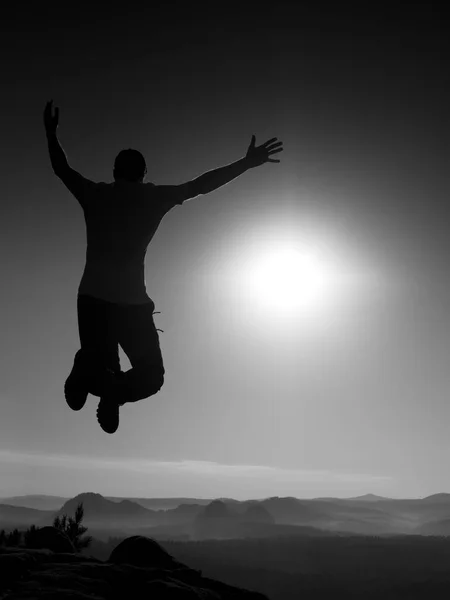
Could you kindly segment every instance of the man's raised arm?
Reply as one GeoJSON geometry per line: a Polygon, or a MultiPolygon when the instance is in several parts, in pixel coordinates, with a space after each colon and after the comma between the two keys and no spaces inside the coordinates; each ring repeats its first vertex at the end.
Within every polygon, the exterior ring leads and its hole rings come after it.
{"type": "Polygon", "coordinates": [[[53,101],[48,101],[44,111],[44,123],[48,144],[49,153],[53,170],[58,177],[70,168],[66,156],[59,142],[56,134],[59,118],[59,108],[55,106],[55,115],[52,114],[53,101]]]}
{"type": "Polygon", "coordinates": [[[270,156],[283,150],[282,146],[282,142],[277,142],[277,138],[272,138],[259,146],[255,146],[255,136],[253,135],[245,157],[233,163],[207,172],[198,177],[190,182],[194,189],[200,194],[206,194],[228,183],[242,174],[249,169],[259,166],[267,162],[279,163],[280,160],[271,159],[270,156]]]}
{"type": "Polygon", "coordinates": [[[59,108],[55,106],[55,115],[52,114],[53,101],[48,101],[44,111],[44,124],[46,132],[51,163],[54,172],[62,181],[69,190],[77,199],[84,209],[87,205],[86,195],[95,184],[70,167],[67,160],[65,153],[60,144],[57,137],[56,132],[59,120],[59,108]]]}

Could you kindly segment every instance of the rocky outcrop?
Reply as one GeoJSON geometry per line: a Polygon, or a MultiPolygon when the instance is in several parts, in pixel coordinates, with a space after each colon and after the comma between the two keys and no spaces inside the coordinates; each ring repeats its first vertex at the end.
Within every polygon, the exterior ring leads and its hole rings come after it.
{"type": "Polygon", "coordinates": [[[201,512],[197,516],[193,522],[191,530],[191,534],[192,538],[197,540],[206,539],[226,539],[241,538],[257,536],[261,534],[270,535],[270,531],[266,528],[275,525],[275,518],[260,503],[254,504],[250,504],[243,512],[235,509],[227,505],[221,501],[213,501],[201,512]]]}
{"type": "Polygon", "coordinates": [[[125,539],[111,552],[109,562],[117,564],[130,564],[140,567],[149,567],[173,570],[185,566],[172,559],[174,558],[153,539],[143,536],[136,535],[125,539]]]}
{"type": "Polygon", "coordinates": [[[154,598],[158,600],[197,600],[267,600],[266,596],[231,586],[202,576],[201,572],[192,569],[176,561],[152,539],[141,536],[134,536],[121,542],[112,552],[109,561],[105,562],[78,553],[68,552],[53,552],[47,549],[35,549],[0,547],[0,600],[41,600],[51,598],[62,600],[116,600],[146,598],[154,598]]]}
{"type": "Polygon", "coordinates": [[[205,518],[217,519],[218,518],[231,518],[235,515],[223,501],[215,500],[205,507],[202,513],[202,517],[205,518]]]}
{"type": "Polygon", "coordinates": [[[255,523],[274,524],[275,520],[268,510],[264,508],[261,504],[251,504],[248,508],[244,514],[243,518],[248,522],[255,523]]]}

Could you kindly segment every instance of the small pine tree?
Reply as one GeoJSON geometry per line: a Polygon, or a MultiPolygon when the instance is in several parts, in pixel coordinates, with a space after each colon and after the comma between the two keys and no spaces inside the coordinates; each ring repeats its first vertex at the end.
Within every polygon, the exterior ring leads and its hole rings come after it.
{"type": "Polygon", "coordinates": [[[53,526],[57,529],[65,533],[72,542],[77,552],[78,552],[85,548],[89,547],[93,540],[92,536],[88,536],[82,537],[87,530],[87,528],[81,525],[84,514],[83,503],[81,503],[76,507],[75,518],[69,517],[65,514],[60,517],[58,516],[54,519],[53,526]]]}
{"type": "Polygon", "coordinates": [[[20,531],[16,528],[8,534],[6,536],[6,545],[8,546],[12,546],[17,547],[21,542],[22,535],[20,531]]]}
{"type": "Polygon", "coordinates": [[[4,529],[3,528],[0,532],[0,546],[4,546],[6,543],[6,533],[4,529]]]}
{"type": "Polygon", "coordinates": [[[33,548],[34,546],[34,541],[36,533],[39,529],[34,524],[32,525],[31,525],[29,529],[24,532],[24,543],[27,548],[33,548]]]}

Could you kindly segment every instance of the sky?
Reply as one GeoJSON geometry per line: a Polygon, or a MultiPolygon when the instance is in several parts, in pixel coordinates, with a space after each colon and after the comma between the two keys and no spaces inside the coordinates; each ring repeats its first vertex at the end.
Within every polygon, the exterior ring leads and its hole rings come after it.
{"type": "MultiPolygon", "coordinates": [[[[436,3],[339,4],[331,10],[317,4],[277,2],[263,10],[260,4],[189,5],[155,2],[145,8],[78,8],[64,14],[35,5],[26,12],[11,8],[2,23],[1,163],[0,266],[2,289],[0,296],[0,496],[41,493],[69,496],[89,491],[117,496],[234,498],[352,496],[369,492],[391,497],[419,497],[450,490],[450,401],[450,310],[448,174],[449,96],[448,65],[444,58],[448,24],[436,3]],[[101,431],[95,415],[98,399],[91,396],[82,412],[72,412],[64,401],[63,386],[79,346],[75,297],[84,266],[86,237],[82,209],[51,171],[42,119],[43,106],[51,98],[60,109],[58,135],[72,167],[94,181],[111,181],[114,158],[122,148],[135,147],[146,156],[149,182],[175,185],[243,157],[254,133],[257,145],[275,136],[285,144],[280,164],[265,164],[210,194],[193,199],[167,213],[147,252],[145,276],[148,294],[162,313],[155,316],[166,368],[165,385],[157,395],[122,408],[119,430],[112,436],[101,431]]],[[[122,351],[122,369],[131,366],[122,351]]]]}

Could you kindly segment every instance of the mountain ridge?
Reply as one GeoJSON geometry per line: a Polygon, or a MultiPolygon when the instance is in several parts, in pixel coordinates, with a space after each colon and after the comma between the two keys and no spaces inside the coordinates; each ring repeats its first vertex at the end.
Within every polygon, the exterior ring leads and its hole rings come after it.
{"type": "Polygon", "coordinates": [[[380,535],[399,534],[425,534],[441,531],[442,535],[449,535],[448,519],[450,519],[450,494],[443,493],[431,495],[421,499],[389,499],[370,494],[360,497],[345,499],[322,498],[318,499],[303,499],[275,496],[261,500],[240,501],[217,499],[206,504],[182,503],[173,508],[154,510],[128,498],[113,501],[96,492],[83,492],[65,502],[55,510],[45,510],[0,503],[0,528],[23,528],[33,524],[37,526],[51,525],[55,517],[64,514],[73,517],[78,504],[83,502],[84,514],[84,523],[93,533],[100,532],[104,538],[109,530],[114,535],[133,534],[143,531],[150,535],[153,527],[155,534],[165,537],[172,536],[177,538],[196,536],[196,520],[202,513],[209,514],[210,524],[216,519],[214,527],[202,526],[202,535],[209,535],[215,531],[222,537],[227,532],[225,523],[220,524],[219,520],[227,519],[233,523],[233,535],[240,537],[250,528],[252,535],[275,535],[276,526],[285,525],[291,527],[311,527],[317,530],[358,534],[380,535]],[[253,520],[253,526],[241,524],[253,520]]]}

